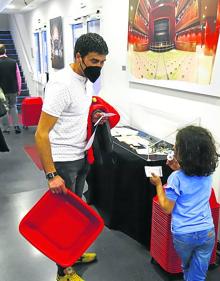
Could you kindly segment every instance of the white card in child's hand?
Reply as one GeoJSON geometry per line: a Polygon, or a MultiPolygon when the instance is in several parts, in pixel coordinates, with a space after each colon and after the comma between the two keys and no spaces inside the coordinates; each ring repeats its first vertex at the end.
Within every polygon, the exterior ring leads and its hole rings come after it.
{"type": "Polygon", "coordinates": [[[162,177],[163,176],[162,173],[162,167],[160,166],[147,166],[143,167],[145,168],[145,173],[147,177],[151,177],[152,175],[153,172],[156,176],[162,177]]]}

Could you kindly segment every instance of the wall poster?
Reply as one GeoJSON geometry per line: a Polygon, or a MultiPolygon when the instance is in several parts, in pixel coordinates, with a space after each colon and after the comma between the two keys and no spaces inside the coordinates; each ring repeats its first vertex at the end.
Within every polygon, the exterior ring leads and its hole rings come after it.
{"type": "Polygon", "coordinates": [[[207,89],[212,95],[220,96],[220,90],[218,95],[212,92],[218,89],[214,86],[216,83],[216,75],[213,73],[220,69],[219,60],[215,59],[218,55],[218,44],[220,24],[220,0],[129,0],[128,39],[128,57],[130,80],[134,82],[142,83],[171,88],[196,92],[207,94],[207,89]]]}
{"type": "Polygon", "coordinates": [[[50,19],[50,24],[51,48],[51,52],[52,68],[58,69],[62,69],[64,66],[64,56],[63,37],[63,32],[62,21],[62,17],[58,17],[56,18],[50,19]]]}

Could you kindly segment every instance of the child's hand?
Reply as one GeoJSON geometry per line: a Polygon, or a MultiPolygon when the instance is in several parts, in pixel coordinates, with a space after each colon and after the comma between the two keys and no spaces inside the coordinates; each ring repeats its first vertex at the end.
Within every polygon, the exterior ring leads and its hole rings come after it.
{"type": "Polygon", "coordinates": [[[180,169],[180,166],[178,162],[175,157],[171,160],[167,160],[166,165],[168,165],[171,169],[175,171],[180,169]]]}
{"type": "Polygon", "coordinates": [[[152,173],[152,177],[150,177],[150,181],[153,185],[157,186],[158,185],[162,185],[161,179],[158,175],[157,177],[154,173],[152,173]]]}

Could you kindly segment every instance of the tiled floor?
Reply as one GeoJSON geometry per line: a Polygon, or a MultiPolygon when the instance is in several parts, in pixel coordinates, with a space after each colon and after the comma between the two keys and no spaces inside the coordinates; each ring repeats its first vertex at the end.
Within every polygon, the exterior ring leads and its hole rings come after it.
{"type": "MultiPolygon", "coordinates": [[[[19,222],[24,215],[46,190],[47,183],[45,179],[42,171],[38,170],[32,161],[24,152],[23,147],[25,145],[33,143],[34,131],[34,127],[27,130],[23,130],[21,135],[16,135],[12,131],[6,138],[10,149],[10,153],[0,153],[0,250],[0,281],[55,281],[56,277],[56,265],[46,257],[33,248],[18,232],[18,226],[19,222]]],[[[148,251],[141,245],[134,240],[122,233],[105,228],[102,233],[90,248],[98,253],[98,261],[89,265],[79,266],[75,267],[86,281],[141,281],[182,280],[181,275],[175,276],[171,276],[160,269],[159,265],[153,265],[148,251]]],[[[220,272],[220,266],[209,271],[207,281],[215,281],[219,280],[220,272]]]]}

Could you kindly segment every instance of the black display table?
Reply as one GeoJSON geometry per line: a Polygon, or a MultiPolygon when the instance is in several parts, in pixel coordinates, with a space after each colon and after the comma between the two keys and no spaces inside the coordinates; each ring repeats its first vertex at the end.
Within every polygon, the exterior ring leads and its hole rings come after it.
{"type": "Polygon", "coordinates": [[[155,187],[150,183],[149,178],[145,176],[144,166],[162,166],[163,170],[163,176],[162,181],[164,184],[172,171],[166,164],[166,156],[151,155],[150,157],[151,161],[147,161],[147,156],[141,156],[136,153],[127,145],[118,141],[117,139],[113,138],[113,151],[110,153],[102,153],[102,161],[97,161],[91,167],[87,180],[89,188],[89,200],[97,209],[104,220],[106,226],[113,229],[120,230],[139,242],[145,245],[149,248],[150,242],[151,223],[152,211],[152,200],[156,193],[155,187]]]}

